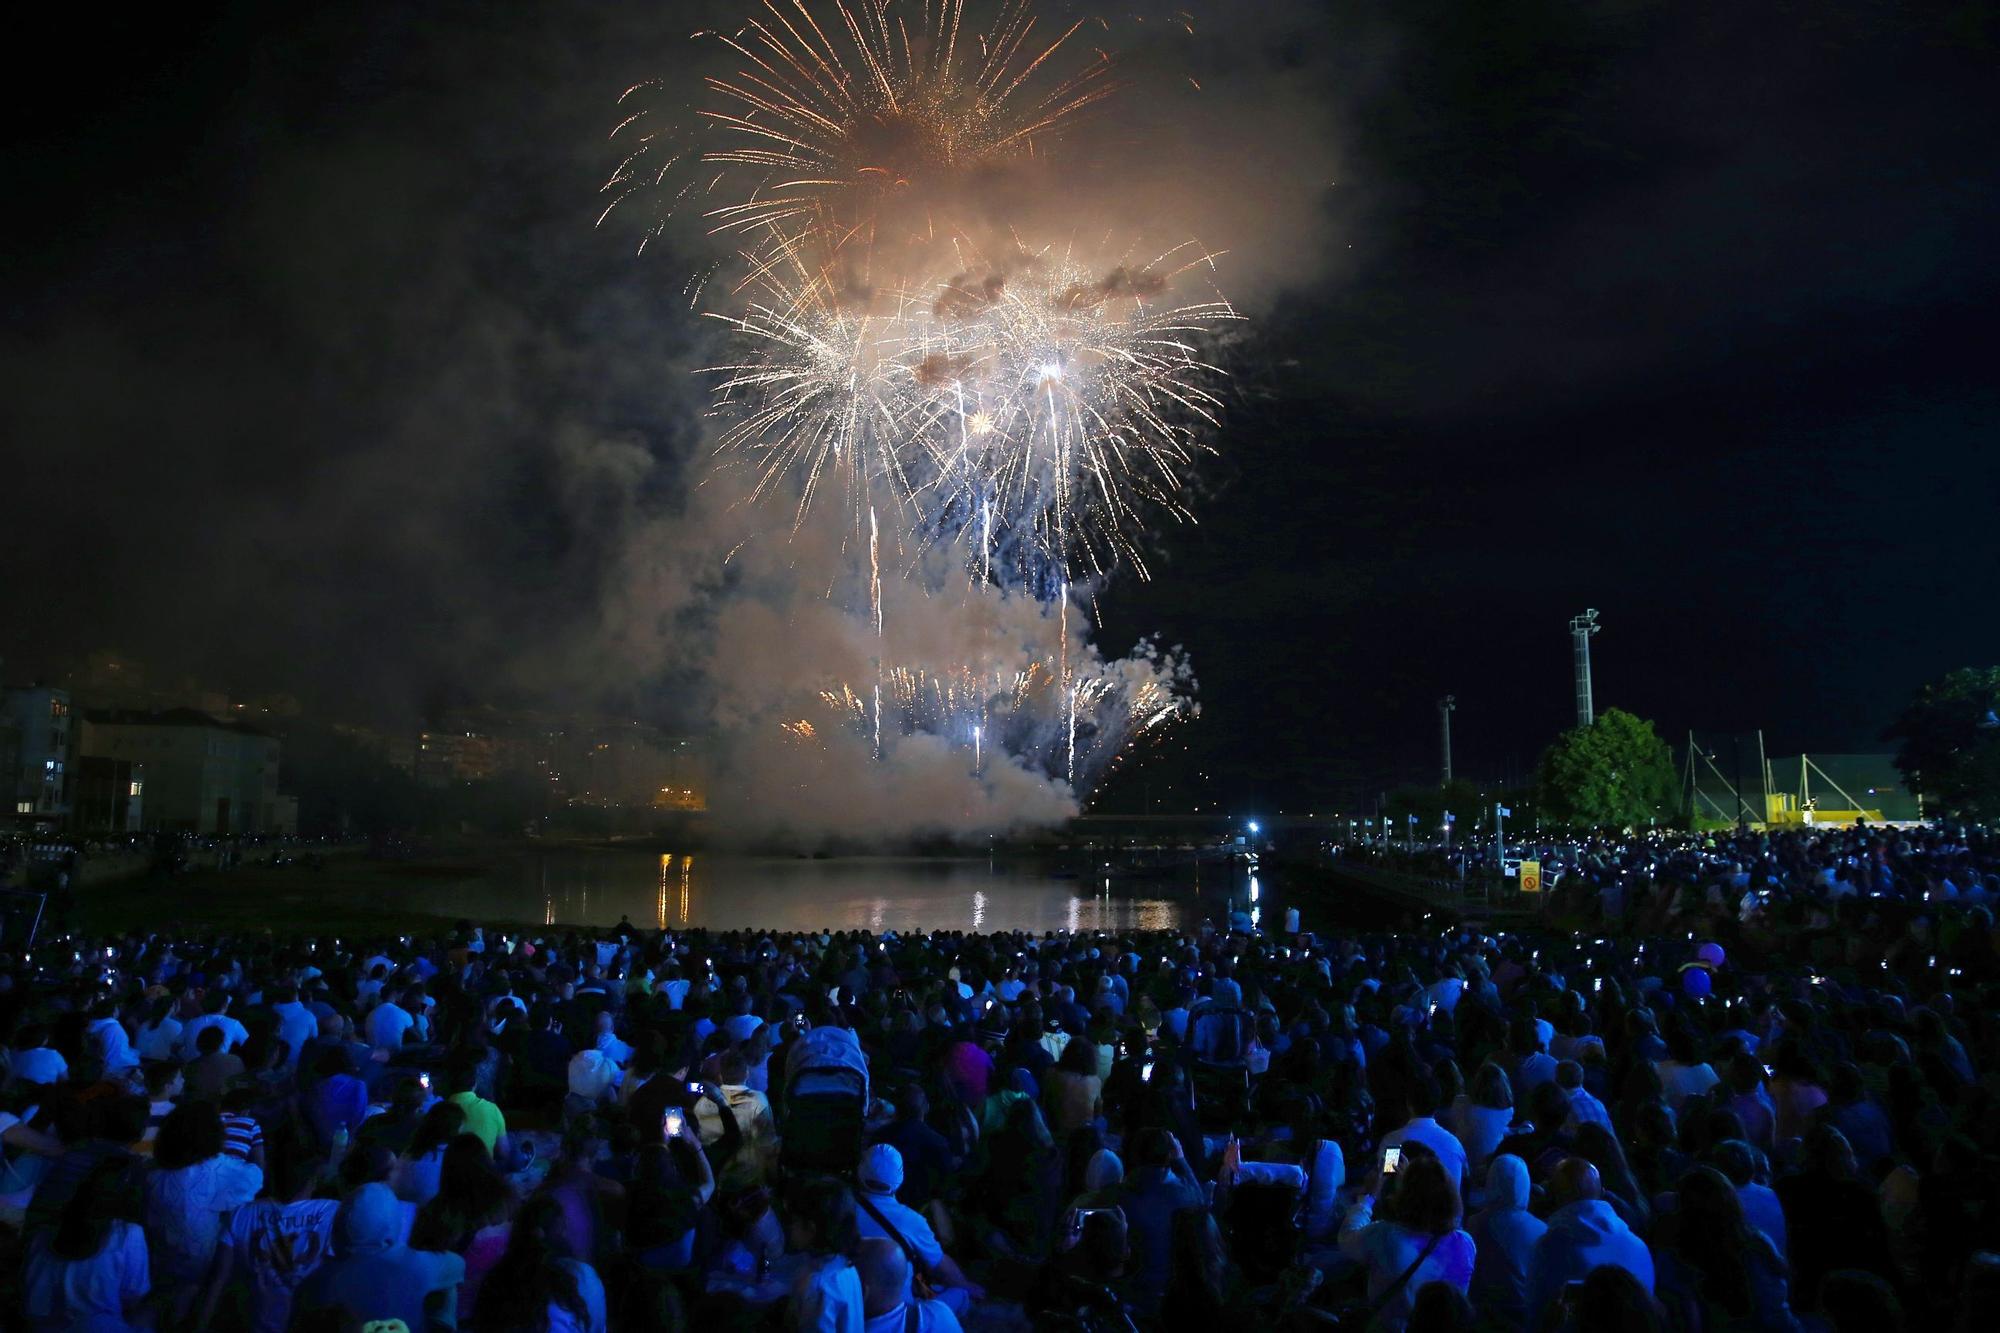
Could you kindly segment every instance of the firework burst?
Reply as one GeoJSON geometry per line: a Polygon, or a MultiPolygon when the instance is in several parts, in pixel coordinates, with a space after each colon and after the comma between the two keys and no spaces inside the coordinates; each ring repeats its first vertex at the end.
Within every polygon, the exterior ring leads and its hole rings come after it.
{"type": "Polygon", "coordinates": [[[913,283],[864,308],[840,302],[813,270],[800,265],[767,269],[758,297],[742,315],[722,316],[736,332],[739,357],[716,368],[716,408],[726,421],[718,452],[755,470],[754,494],[793,493],[800,520],[834,477],[858,525],[871,498],[884,493],[909,514],[917,544],[957,543],[976,578],[1045,589],[1082,574],[1102,575],[1121,562],[1147,572],[1135,536],[1151,513],[1186,519],[1185,474],[1212,446],[1221,374],[1208,352],[1221,328],[1239,316],[1223,297],[1181,301],[1171,288],[1191,271],[1207,272],[1213,257],[1191,245],[1136,265],[1128,259],[1092,269],[1069,250],[1011,248],[1003,261],[989,261],[961,241],[950,276],[913,283]]]}
{"type": "Polygon", "coordinates": [[[654,238],[673,215],[695,208],[715,234],[735,234],[767,264],[784,255],[843,272],[844,282],[868,282],[876,247],[928,233],[953,194],[985,175],[1038,154],[1038,145],[1117,90],[1110,57],[1079,42],[1084,19],[1060,28],[1043,23],[1025,0],[976,7],[991,16],[985,24],[968,24],[965,0],[765,0],[736,31],[698,33],[727,49],[735,69],[706,79],[707,104],[692,110],[675,103],[658,81],[634,85],[620,101],[631,110],[613,131],[614,140],[633,144],[603,189],[611,198],[604,213],[643,199],[655,209],[646,233],[654,238]]]}

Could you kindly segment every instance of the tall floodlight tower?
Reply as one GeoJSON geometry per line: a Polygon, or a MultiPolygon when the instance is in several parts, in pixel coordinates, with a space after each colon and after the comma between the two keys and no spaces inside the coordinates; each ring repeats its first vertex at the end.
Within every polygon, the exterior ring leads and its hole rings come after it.
{"type": "Polygon", "coordinates": [[[1442,759],[1442,785],[1449,786],[1452,780],[1451,714],[1455,709],[1455,695],[1445,695],[1438,703],[1441,725],[1442,759]]]}
{"type": "Polygon", "coordinates": [[[1590,638],[1599,632],[1597,609],[1587,609],[1584,613],[1571,619],[1570,628],[1573,644],[1577,726],[1582,729],[1591,726],[1594,720],[1590,657],[1590,638]]]}

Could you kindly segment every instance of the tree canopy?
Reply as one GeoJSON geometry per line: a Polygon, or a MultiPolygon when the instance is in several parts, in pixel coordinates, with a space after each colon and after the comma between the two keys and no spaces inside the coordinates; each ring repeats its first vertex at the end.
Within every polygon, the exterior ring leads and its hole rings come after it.
{"type": "Polygon", "coordinates": [[[1559,822],[1596,828],[1644,827],[1653,822],[1672,822],[1677,813],[1675,773],[1671,751],[1649,721],[1613,707],[1598,715],[1592,725],[1566,731],[1543,753],[1538,772],[1538,786],[1546,815],[1559,822]]]}
{"type": "Polygon", "coordinates": [[[1960,818],[1984,821],[2000,818],[2000,667],[1960,669],[1922,687],[1885,735],[1900,743],[1896,766],[1931,809],[1960,818]]]}

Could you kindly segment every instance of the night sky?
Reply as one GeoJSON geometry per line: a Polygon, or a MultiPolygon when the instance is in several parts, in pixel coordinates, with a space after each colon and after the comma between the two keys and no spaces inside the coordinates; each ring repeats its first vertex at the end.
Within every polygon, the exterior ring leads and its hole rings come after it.
{"type": "MultiPolygon", "coordinates": [[[[1109,648],[1151,631],[1193,654],[1205,714],[1135,771],[1166,791],[1208,772],[1210,798],[1303,809],[1435,771],[1437,696],[1455,692],[1458,769],[1481,779],[1523,774],[1571,711],[1567,617],[1598,607],[1597,700],[1656,718],[1666,733],[1764,727],[1770,752],[1865,750],[1917,683],[1958,665],[2000,661],[2000,395],[1992,325],[2000,290],[2000,29],[1993,4],[1374,0],[1277,6],[1261,57],[1322,82],[1343,165],[1323,197],[1323,238],[1238,350],[1239,391],[1191,528],[1161,535],[1151,585],[1125,578],[1101,597],[1109,648]]],[[[325,714],[411,720],[449,699],[596,703],[586,674],[536,655],[592,620],[635,516],[675,513],[675,461],[700,447],[687,371],[698,337],[674,266],[594,227],[618,92],[656,70],[693,26],[688,5],[360,4],[335,7],[194,5],[130,16],[42,9],[15,22],[15,51],[54,77],[11,85],[6,150],[11,199],[0,383],[0,651],[14,680],[104,646],[238,690],[291,689],[325,714]]],[[[677,721],[671,684],[618,690],[610,701],[677,721]]],[[[1232,6],[1183,3],[1202,24],[1227,23],[1232,6]]]]}

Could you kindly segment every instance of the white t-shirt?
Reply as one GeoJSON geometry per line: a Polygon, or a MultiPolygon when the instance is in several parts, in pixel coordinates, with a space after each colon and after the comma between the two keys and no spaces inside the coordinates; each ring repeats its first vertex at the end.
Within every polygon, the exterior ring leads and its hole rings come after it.
{"type": "Polygon", "coordinates": [[[1707,1063],[1685,1065],[1670,1060],[1656,1062],[1654,1067],[1661,1080],[1664,1096],[1671,1108],[1677,1112],[1690,1097],[1701,1095],[1717,1085],[1721,1079],[1707,1063]]]}
{"type": "Polygon", "coordinates": [[[13,1053],[10,1080],[15,1083],[53,1084],[64,1080],[69,1073],[66,1059],[52,1047],[42,1046],[13,1053]]]}
{"type": "Polygon", "coordinates": [[[136,1048],[142,1061],[160,1062],[175,1058],[184,1024],[169,1015],[156,1027],[148,1027],[143,1025],[139,1028],[136,1048]]]}
{"type": "Polygon", "coordinates": [[[220,1027],[225,1035],[221,1051],[231,1051],[248,1041],[249,1033],[242,1023],[224,1013],[204,1014],[189,1021],[182,1030],[180,1043],[181,1059],[189,1062],[198,1056],[197,1040],[201,1032],[209,1027],[220,1027]]]}
{"type": "MultiPolygon", "coordinates": [[[[901,1236],[903,1241],[927,1269],[935,1270],[944,1258],[944,1252],[927,1220],[919,1213],[890,1196],[868,1191],[866,1195],[867,1203],[882,1214],[901,1236]]],[[[873,1216],[868,1207],[860,1206],[857,1200],[856,1219],[860,1235],[894,1241],[887,1228],[873,1216]]],[[[902,1298],[906,1305],[914,1299],[914,1264],[907,1272],[902,1298]]]]}
{"type": "Polygon", "coordinates": [[[1384,1149],[1414,1140],[1430,1149],[1443,1165],[1448,1179],[1456,1186],[1462,1186],[1468,1171],[1467,1152],[1458,1137],[1429,1117],[1414,1119],[1383,1137],[1380,1146],[1384,1149]]]}
{"type": "Polygon", "coordinates": [[[585,1307],[586,1320],[580,1323],[571,1310],[552,1302],[547,1309],[548,1333],[606,1333],[608,1321],[606,1294],[601,1279],[591,1265],[574,1259],[562,1258],[555,1261],[576,1279],[579,1296],[585,1307]]]}
{"type": "MultiPolygon", "coordinates": [[[[943,1301],[929,1300],[918,1305],[917,1333],[962,1333],[962,1325],[950,1308],[943,1301]]],[[[908,1327],[905,1305],[900,1305],[890,1311],[865,1320],[864,1333],[904,1333],[908,1327]]]]}
{"type": "Polygon", "coordinates": [[[254,1199],[263,1184],[262,1169],[223,1154],[182,1168],[151,1171],[145,1185],[145,1216],[149,1241],[157,1251],[163,1278],[193,1281],[205,1276],[220,1239],[222,1217],[254,1199]]]}
{"type": "Polygon", "coordinates": [[[836,1256],[813,1261],[795,1277],[791,1294],[790,1324],[801,1333],[850,1333],[863,1326],[863,1297],[858,1271],[846,1259],[836,1256]]]}
{"type": "Polygon", "coordinates": [[[94,1256],[79,1261],[60,1258],[51,1251],[52,1233],[39,1234],[30,1244],[23,1274],[23,1308],[35,1333],[72,1329],[110,1330],[128,1328],[123,1312],[127,1303],[142,1299],[151,1288],[147,1244],[140,1228],[127,1221],[113,1221],[104,1247],[94,1256]]]}
{"type": "MultiPolygon", "coordinates": [[[[19,1148],[4,1149],[10,1165],[0,1171],[0,1181],[14,1182],[27,1181],[22,1187],[0,1195],[0,1220],[15,1226],[20,1226],[37,1184],[46,1170],[47,1159],[19,1148]]],[[[21,1116],[0,1109],[0,1136],[17,1125],[32,1120],[39,1109],[29,1106],[21,1116]]]]}
{"type": "Polygon", "coordinates": [[[408,1031],[416,1022],[414,1016],[392,1001],[385,1001],[371,1012],[367,1020],[371,1044],[375,1049],[394,1051],[401,1047],[408,1031]]]}
{"type": "Polygon", "coordinates": [[[313,1200],[284,1204],[262,1200],[237,1209],[227,1237],[237,1267],[247,1278],[250,1294],[250,1322],[253,1333],[282,1333],[290,1321],[294,1292],[331,1252],[337,1200],[313,1200]]]}

